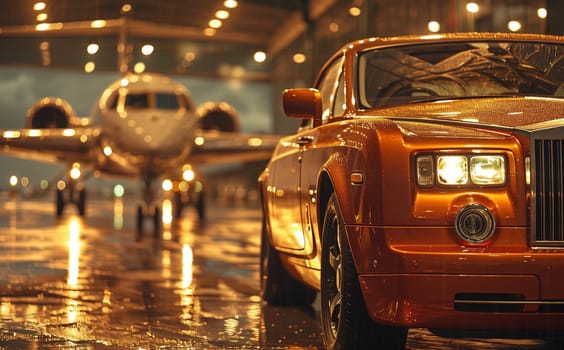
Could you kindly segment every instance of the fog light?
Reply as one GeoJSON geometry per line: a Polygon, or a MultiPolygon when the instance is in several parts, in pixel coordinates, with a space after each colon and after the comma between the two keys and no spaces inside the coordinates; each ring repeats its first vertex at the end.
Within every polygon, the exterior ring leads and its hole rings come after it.
{"type": "Polygon", "coordinates": [[[495,220],[490,210],[484,206],[477,204],[472,204],[461,209],[457,215],[455,221],[455,225],[457,233],[463,240],[471,244],[477,244],[484,243],[492,237],[495,229],[495,220]]]}

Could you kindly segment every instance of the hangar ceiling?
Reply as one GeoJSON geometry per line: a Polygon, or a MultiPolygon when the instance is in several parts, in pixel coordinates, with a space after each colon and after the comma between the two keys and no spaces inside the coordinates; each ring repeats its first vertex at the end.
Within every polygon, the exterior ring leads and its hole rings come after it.
{"type": "MultiPolygon", "coordinates": [[[[163,1],[151,0],[1,0],[0,5],[0,65],[35,66],[44,66],[68,69],[86,69],[88,63],[96,71],[117,71],[125,69],[132,70],[138,62],[147,70],[171,74],[185,74],[218,76],[244,73],[246,78],[265,79],[268,75],[268,59],[261,64],[253,60],[253,55],[258,49],[272,55],[296,35],[296,28],[305,26],[303,16],[309,0],[169,0],[163,1]],[[150,55],[143,54],[140,49],[147,44],[152,45],[153,51],[150,55]],[[98,51],[94,54],[88,53],[87,48],[90,43],[98,44],[98,51]],[[220,20],[220,26],[214,29],[211,20],[220,20]],[[38,1],[45,5],[33,9],[38,1]]],[[[331,2],[326,0],[317,3],[331,2]]]]}

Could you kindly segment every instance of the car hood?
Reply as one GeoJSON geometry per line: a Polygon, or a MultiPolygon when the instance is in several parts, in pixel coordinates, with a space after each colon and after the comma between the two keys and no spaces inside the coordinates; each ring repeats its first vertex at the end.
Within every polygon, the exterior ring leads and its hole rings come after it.
{"type": "Polygon", "coordinates": [[[442,134],[452,136],[483,137],[491,137],[492,131],[498,133],[512,133],[516,130],[528,132],[560,126],[564,126],[564,99],[560,98],[528,97],[498,97],[496,98],[474,98],[443,100],[417,103],[374,110],[364,112],[359,116],[376,116],[385,117],[395,120],[404,132],[424,136],[438,136],[442,134]]]}

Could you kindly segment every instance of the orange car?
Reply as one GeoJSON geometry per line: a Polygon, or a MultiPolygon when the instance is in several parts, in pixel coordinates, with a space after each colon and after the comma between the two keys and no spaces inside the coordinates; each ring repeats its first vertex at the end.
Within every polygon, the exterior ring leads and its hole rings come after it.
{"type": "Polygon", "coordinates": [[[564,331],[564,37],[532,35],[474,33],[365,39],[347,44],[326,62],[311,89],[290,89],[283,92],[283,104],[286,115],[304,120],[296,134],[281,139],[259,181],[264,215],[261,256],[261,294],[270,304],[293,305],[311,304],[320,290],[320,310],[323,339],[329,349],[365,348],[371,344],[381,344],[383,349],[404,348],[408,327],[424,327],[434,329],[564,331]]]}

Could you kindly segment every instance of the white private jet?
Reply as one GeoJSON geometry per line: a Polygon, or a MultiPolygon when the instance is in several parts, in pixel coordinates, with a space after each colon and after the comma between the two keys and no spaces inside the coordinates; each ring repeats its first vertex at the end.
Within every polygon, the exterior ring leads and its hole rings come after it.
{"type": "MultiPolygon", "coordinates": [[[[85,192],[79,180],[81,173],[81,165],[86,165],[103,174],[138,177],[144,181],[143,199],[144,205],[139,205],[137,221],[139,230],[141,230],[144,217],[150,216],[154,218],[156,232],[159,219],[159,208],[155,205],[154,182],[161,176],[174,174],[183,175],[187,181],[193,180],[194,172],[192,166],[232,162],[268,159],[279,138],[274,135],[244,135],[239,133],[239,121],[234,109],[225,102],[208,102],[196,109],[186,88],[173,80],[157,74],[128,74],[109,86],[102,94],[94,106],[92,115],[88,118],[78,118],[67,102],[59,98],[43,98],[32,106],[27,114],[24,130],[0,130],[0,145],[4,151],[19,157],[54,162],[66,162],[70,164],[68,181],[57,184],[57,215],[61,215],[67,202],[76,204],[80,215],[85,213],[85,192]]],[[[203,193],[190,202],[195,205],[200,217],[204,217],[203,193]]],[[[186,204],[177,196],[175,213],[186,204]]]]}

